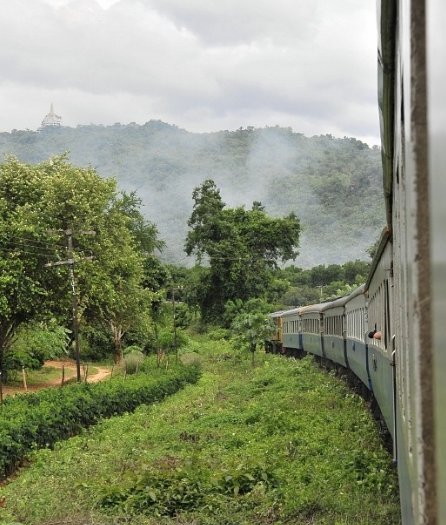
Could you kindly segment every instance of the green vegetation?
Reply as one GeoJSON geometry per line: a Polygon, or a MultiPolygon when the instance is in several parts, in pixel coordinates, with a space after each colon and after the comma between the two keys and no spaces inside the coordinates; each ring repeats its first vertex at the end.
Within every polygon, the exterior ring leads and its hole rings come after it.
{"type": "Polygon", "coordinates": [[[29,323],[19,326],[12,341],[10,350],[5,357],[5,368],[8,370],[18,370],[24,367],[28,369],[38,369],[42,367],[45,360],[54,359],[64,356],[68,353],[68,345],[69,341],[68,330],[57,324],[56,319],[50,319],[48,322],[29,323]]]}
{"type": "Polygon", "coordinates": [[[60,389],[47,389],[38,393],[6,398],[0,413],[0,478],[11,473],[30,451],[36,448],[52,446],[55,442],[73,435],[103,418],[133,410],[142,403],[153,403],[176,391],[188,382],[194,382],[200,377],[197,367],[175,367],[168,371],[150,370],[150,375],[146,373],[137,374],[129,378],[116,377],[103,383],[89,384],[72,384],[60,389]]]}
{"type": "Polygon", "coordinates": [[[347,295],[360,285],[366,282],[370,267],[370,263],[358,260],[347,262],[341,265],[332,264],[330,265],[319,265],[307,270],[293,266],[288,267],[277,271],[275,275],[275,279],[286,283],[285,285],[286,291],[276,302],[286,306],[300,306],[317,303],[338,297],[347,295]]]}
{"type": "MultiPolygon", "coordinates": [[[[115,179],[102,179],[92,167],[76,168],[63,155],[34,166],[9,157],[0,167],[0,368],[2,381],[22,368],[38,369],[46,359],[73,353],[73,339],[79,328],[83,359],[114,359],[118,376],[99,384],[78,384],[5,400],[0,411],[0,477],[8,474],[25,461],[31,461],[1,492],[0,522],[49,525],[61,520],[70,524],[203,525],[290,523],[385,524],[398,521],[396,478],[364,403],[331,376],[318,371],[309,359],[298,362],[260,354],[256,367],[254,357],[272,326],[267,313],[287,305],[306,304],[346,294],[366,279],[368,264],[358,260],[341,265],[320,265],[308,270],[292,266],[280,269],[277,264],[295,258],[301,237],[301,224],[324,245],[342,251],[333,222],[338,214],[342,224],[355,220],[367,236],[380,220],[374,189],[377,153],[354,139],[309,138],[278,128],[252,129],[196,136],[156,122],[140,127],[84,128],[116,137],[124,133],[135,149],[119,180],[134,188],[133,169],[139,170],[137,185],[147,184],[152,194],[173,206],[178,214],[169,227],[180,235],[184,228],[176,222],[191,207],[176,204],[190,182],[194,202],[185,247],[187,255],[196,254],[199,264],[192,269],[163,264],[154,253],[163,247],[156,227],[142,215],[140,198],[134,193],[119,193],[115,179]],[[251,210],[239,200],[227,208],[214,181],[203,175],[203,166],[237,191],[255,197],[251,210]],[[199,379],[199,360],[206,370],[198,385],[188,387],[168,401],[164,397],[199,379]],[[209,331],[209,340],[191,341],[192,328],[199,332],[209,331]],[[193,167],[180,175],[185,147],[192,146],[186,159],[193,167]],[[285,167],[276,154],[284,149],[289,153],[285,167]],[[258,198],[271,202],[272,215],[268,215],[258,198]],[[123,418],[102,419],[124,413],[123,418]],[[81,436],[59,442],[80,432],[81,436]]],[[[54,148],[78,131],[64,128],[35,134],[0,134],[0,149],[13,143],[29,155],[50,137],[54,148]]],[[[101,161],[116,170],[125,151],[115,142],[101,161]]],[[[349,226],[350,241],[358,239],[349,226]]]]}
{"type": "Polygon", "coordinates": [[[202,185],[194,190],[193,197],[195,203],[192,214],[188,222],[190,229],[186,239],[185,251],[188,255],[195,254],[200,262],[204,256],[209,267],[202,270],[198,290],[199,295],[198,299],[202,318],[205,322],[217,321],[222,317],[227,301],[240,299],[244,301],[264,295],[268,289],[272,270],[276,268],[279,260],[283,262],[296,257],[299,240],[300,226],[299,221],[294,214],[281,218],[272,218],[267,215],[261,203],[254,202],[251,210],[227,208],[221,199],[219,190],[212,180],[206,180],[202,185]]]}
{"type": "Polygon", "coordinates": [[[1,379],[6,383],[8,371],[22,367],[35,368],[42,365],[44,360],[69,351],[69,329],[74,315],[77,327],[85,328],[86,346],[91,339],[101,340],[109,352],[113,346],[115,362],[121,360],[123,340],[131,332],[133,340],[146,342],[152,331],[150,309],[157,290],[149,286],[160,272],[153,263],[153,251],[161,246],[155,226],[145,221],[139,210],[140,202],[134,194],[118,194],[115,181],[102,179],[92,168],[77,168],[68,163],[63,155],[35,166],[10,158],[0,166],[0,365],[1,379]],[[73,290],[76,298],[75,315],[73,311],[73,290]]]}
{"type": "MultiPolygon", "coordinates": [[[[26,370],[26,380],[28,388],[36,387],[47,384],[48,382],[57,380],[61,381],[61,368],[47,366],[36,370],[26,370]]],[[[8,386],[23,387],[23,375],[17,371],[9,373],[8,386]]],[[[88,368],[89,375],[95,374],[97,370],[93,367],[88,368]]],[[[76,373],[74,372],[71,374],[66,369],[65,373],[66,375],[65,380],[76,373]]]]}
{"type": "Polygon", "coordinates": [[[193,189],[211,177],[221,189],[224,200],[230,207],[249,206],[255,200],[261,201],[272,216],[283,216],[293,212],[299,217],[302,227],[300,266],[309,267],[322,263],[338,263],[367,257],[365,250],[376,238],[385,222],[382,192],[381,151],[353,138],[335,138],[329,135],[307,137],[288,128],[270,127],[259,129],[250,128],[212,133],[192,133],[158,121],[150,121],[143,125],[81,126],[74,128],[45,129],[41,132],[21,131],[0,134],[0,154],[12,153],[25,162],[42,162],[52,155],[69,151],[71,161],[78,166],[95,166],[102,176],[116,178],[120,188],[129,191],[137,190],[145,205],[144,212],[146,219],[157,224],[161,237],[166,241],[165,260],[181,264],[185,262],[183,247],[193,203],[191,197],[193,189]]]}
{"type": "Polygon", "coordinates": [[[268,524],[367,525],[386,525],[400,522],[396,476],[389,456],[382,446],[377,429],[363,400],[352,392],[331,373],[319,370],[309,357],[299,361],[262,354],[253,369],[246,353],[234,350],[228,342],[203,341],[189,344],[182,357],[194,356],[202,361],[203,373],[197,385],[186,386],[182,391],[155,405],[139,407],[134,413],[104,421],[81,435],[56,445],[54,451],[42,450],[32,454],[30,465],[2,488],[4,508],[0,508],[0,522],[5,523],[20,522],[27,525],[46,525],[57,523],[108,525],[122,523],[137,525],[264,525],[268,524]]]}

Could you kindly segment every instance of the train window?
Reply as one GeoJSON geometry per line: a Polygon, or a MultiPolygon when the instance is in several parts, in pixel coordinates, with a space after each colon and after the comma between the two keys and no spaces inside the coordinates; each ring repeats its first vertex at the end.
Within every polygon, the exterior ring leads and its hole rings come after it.
{"type": "Polygon", "coordinates": [[[385,304],[384,313],[385,317],[384,340],[386,350],[390,343],[390,303],[389,282],[387,278],[385,281],[385,304]]]}

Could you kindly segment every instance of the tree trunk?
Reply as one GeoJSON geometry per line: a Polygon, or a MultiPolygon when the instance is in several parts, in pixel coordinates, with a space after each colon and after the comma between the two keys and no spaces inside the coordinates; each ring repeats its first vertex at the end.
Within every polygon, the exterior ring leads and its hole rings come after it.
{"type": "Polygon", "coordinates": [[[114,344],[114,363],[119,364],[122,359],[122,338],[124,334],[121,325],[115,325],[113,321],[110,321],[110,325],[114,344]]]}
{"type": "Polygon", "coordinates": [[[252,362],[252,366],[254,367],[255,365],[255,357],[256,345],[251,345],[252,362]]]}
{"type": "Polygon", "coordinates": [[[5,366],[5,359],[6,353],[12,343],[15,332],[16,327],[16,323],[10,321],[6,321],[0,324],[0,369],[1,375],[0,379],[5,385],[8,378],[8,371],[5,366]]]}

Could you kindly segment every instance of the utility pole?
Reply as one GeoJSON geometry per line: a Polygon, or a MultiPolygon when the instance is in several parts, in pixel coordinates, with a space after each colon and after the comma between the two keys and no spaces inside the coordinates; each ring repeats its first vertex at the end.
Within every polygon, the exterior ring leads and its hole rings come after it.
{"type": "Polygon", "coordinates": [[[175,288],[172,288],[172,296],[173,316],[173,326],[174,344],[174,348],[176,360],[177,363],[178,361],[177,344],[177,340],[176,319],[176,315],[175,294],[175,288]]]}
{"type": "Polygon", "coordinates": [[[172,292],[172,297],[173,319],[173,343],[175,354],[176,362],[178,362],[178,355],[177,334],[177,327],[176,312],[176,308],[175,291],[179,292],[182,288],[181,286],[175,287],[175,286],[171,288],[172,292]]]}
{"type": "MultiPolygon", "coordinates": [[[[63,232],[67,240],[67,253],[68,259],[64,261],[60,261],[45,264],[45,267],[51,267],[65,265],[69,266],[70,281],[72,292],[72,313],[73,319],[72,324],[73,336],[75,344],[75,356],[77,377],[77,381],[81,382],[80,346],[79,333],[78,304],[78,297],[76,284],[75,265],[73,242],[73,237],[74,233],[72,228],[67,228],[69,229],[59,231],[63,232]]],[[[95,235],[96,231],[80,231],[79,234],[88,235],[95,235]]],[[[93,257],[84,257],[83,260],[92,260],[93,257]]]]}

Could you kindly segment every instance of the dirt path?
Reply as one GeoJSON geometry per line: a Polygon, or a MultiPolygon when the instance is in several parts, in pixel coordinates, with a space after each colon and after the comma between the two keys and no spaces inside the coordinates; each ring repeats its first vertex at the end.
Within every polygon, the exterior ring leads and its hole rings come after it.
{"type": "MultiPolygon", "coordinates": [[[[53,387],[57,387],[61,386],[62,368],[65,367],[64,376],[66,381],[75,377],[76,377],[76,364],[74,360],[54,361],[54,360],[44,362],[44,367],[48,367],[61,369],[61,374],[60,376],[46,382],[28,386],[28,392],[34,392],[46,388],[53,387]]],[[[87,375],[87,382],[92,383],[98,382],[103,380],[110,376],[111,372],[109,369],[104,367],[94,366],[97,371],[95,374],[87,375]]],[[[3,394],[4,396],[13,394],[24,393],[25,389],[23,387],[13,386],[3,386],[3,394]]],[[[82,366],[81,373],[82,375],[86,372],[82,366]]]]}

